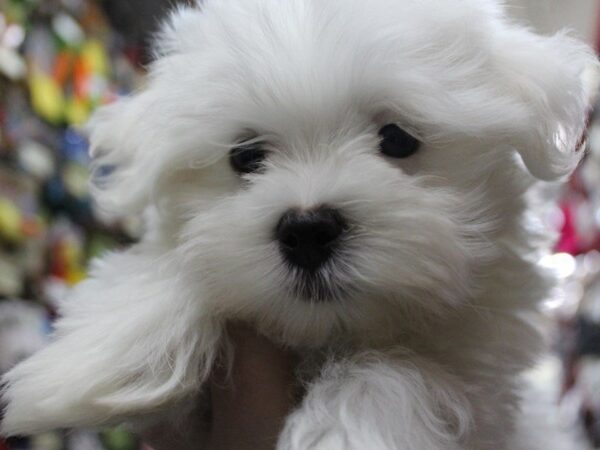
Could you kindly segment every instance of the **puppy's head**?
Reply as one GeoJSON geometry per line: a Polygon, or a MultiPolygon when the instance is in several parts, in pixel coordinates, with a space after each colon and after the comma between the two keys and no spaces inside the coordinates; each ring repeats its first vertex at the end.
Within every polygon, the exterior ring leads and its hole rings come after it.
{"type": "Polygon", "coordinates": [[[597,64],[588,48],[566,36],[541,37],[507,22],[497,1],[385,0],[226,0],[208,0],[194,8],[176,11],[158,36],[157,61],[152,65],[148,86],[137,95],[101,110],[93,122],[92,144],[99,175],[94,182],[98,204],[119,214],[151,208],[158,212],[153,238],[176,248],[186,289],[198,289],[199,297],[214,314],[253,320],[288,342],[318,344],[335,330],[388,332],[407,311],[436,315],[468,298],[477,287],[477,270],[492,259],[503,236],[516,232],[523,208],[522,195],[534,177],[549,180],[568,175],[580,159],[576,148],[582,134],[587,104],[581,75],[585,67],[597,64]]]}

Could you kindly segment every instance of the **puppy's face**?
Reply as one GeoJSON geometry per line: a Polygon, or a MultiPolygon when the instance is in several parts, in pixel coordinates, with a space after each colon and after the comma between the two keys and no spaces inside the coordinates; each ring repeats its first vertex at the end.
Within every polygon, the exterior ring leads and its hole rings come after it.
{"type": "Polygon", "coordinates": [[[135,97],[105,109],[97,117],[92,137],[98,167],[111,166],[97,182],[97,197],[103,206],[123,213],[153,205],[159,213],[153,238],[175,248],[186,288],[196,289],[209,310],[224,317],[249,319],[289,343],[320,345],[333,331],[385,333],[401,326],[402,319],[440,313],[467,300],[477,286],[477,272],[495,258],[498,239],[507,229],[513,233],[522,210],[521,197],[531,175],[549,179],[568,173],[577,159],[574,149],[582,129],[586,101],[579,77],[585,65],[596,63],[583,47],[564,36],[543,39],[505,22],[495,1],[465,0],[450,3],[436,0],[240,1],[209,1],[197,9],[178,11],[159,36],[158,60],[152,68],[149,86],[135,97]]]}

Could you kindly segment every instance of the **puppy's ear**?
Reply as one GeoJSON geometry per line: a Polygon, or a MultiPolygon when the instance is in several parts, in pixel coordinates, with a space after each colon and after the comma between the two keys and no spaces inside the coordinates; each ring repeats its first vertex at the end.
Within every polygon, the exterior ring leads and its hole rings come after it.
{"type": "Polygon", "coordinates": [[[174,10],[156,35],[154,47],[157,60],[151,65],[148,85],[135,95],[99,109],[88,123],[86,130],[90,139],[93,175],[92,180],[92,192],[96,201],[104,211],[117,215],[138,212],[154,199],[160,175],[170,169],[169,165],[177,162],[171,142],[181,138],[174,123],[168,123],[166,118],[177,114],[176,106],[169,102],[169,90],[175,87],[160,84],[155,74],[184,52],[196,49],[202,40],[198,35],[202,13],[199,6],[193,7],[181,7],[174,10]]]}
{"type": "Polygon", "coordinates": [[[116,103],[100,108],[87,125],[87,130],[90,140],[90,154],[92,158],[92,193],[95,200],[103,210],[115,214],[139,212],[145,206],[152,191],[152,175],[154,171],[152,156],[156,143],[152,143],[155,132],[150,123],[154,120],[148,112],[150,92],[144,92],[134,97],[121,100],[116,103]]]}
{"type": "Polygon", "coordinates": [[[568,175],[577,165],[583,152],[579,151],[591,102],[593,88],[586,81],[586,72],[598,73],[598,61],[592,50],[581,42],[562,33],[549,37],[540,36],[526,29],[517,27],[505,27],[496,34],[495,49],[497,69],[501,73],[497,90],[505,93],[516,108],[516,132],[510,138],[531,174],[540,179],[553,180],[568,175]]]}
{"type": "Polygon", "coordinates": [[[219,347],[220,326],[205,314],[197,292],[187,293],[182,290],[173,255],[156,250],[144,243],[122,253],[109,254],[92,264],[91,278],[78,284],[61,309],[61,319],[57,322],[54,342],[15,367],[2,378],[4,389],[0,403],[7,404],[0,434],[10,435],[35,433],[55,428],[100,426],[138,419],[155,414],[166,414],[195,396],[211,370],[213,360],[219,347]]]}

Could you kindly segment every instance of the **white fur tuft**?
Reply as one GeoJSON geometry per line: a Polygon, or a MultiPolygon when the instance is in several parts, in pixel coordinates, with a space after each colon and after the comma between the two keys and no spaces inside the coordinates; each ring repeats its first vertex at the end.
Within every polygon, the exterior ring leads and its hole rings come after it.
{"type": "Polygon", "coordinates": [[[201,316],[196,298],[188,298],[177,289],[176,275],[170,261],[154,252],[137,247],[124,253],[109,255],[94,264],[90,279],[77,287],[61,309],[62,318],[56,323],[55,342],[9,372],[3,378],[6,388],[3,399],[9,404],[2,424],[2,433],[9,434],[33,433],[57,427],[98,426],[159,413],[178,406],[198,391],[198,387],[207,377],[217,350],[220,332],[215,322],[201,316]]]}

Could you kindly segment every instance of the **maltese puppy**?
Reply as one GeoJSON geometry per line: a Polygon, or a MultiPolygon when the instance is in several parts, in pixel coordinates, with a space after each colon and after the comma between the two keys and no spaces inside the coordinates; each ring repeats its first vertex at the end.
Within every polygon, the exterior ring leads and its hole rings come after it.
{"type": "Polygon", "coordinates": [[[499,0],[209,0],[174,12],[159,34],[147,86],[132,97],[101,109],[91,124],[95,200],[105,210],[119,215],[144,212],[147,219],[143,241],[127,250],[106,255],[93,263],[89,279],[77,286],[62,307],[53,343],[5,375],[3,434],[33,433],[56,427],[96,426],[125,422],[145,425],[211,408],[202,393],[217,356],[233,357],[223,328],[229,320],[248,322],[265,336],[301,354],[299,377],[306,394],[287,419],[278,443],[279,449],[401,449],[405,450],[524,449],[520,435],[545,434],[520,417],[521,376],[544,348],[537,322],[538,306],[556,285],[538,262],[552,244],[539,216],[544,204],[532,193],[539,180],[560,180],[577,166],[589,97],[581,77],[586,67],[597,68],[593,51],[565,34],[541,37],[507,20],[499,0]]]}

